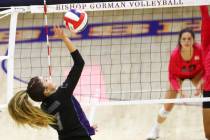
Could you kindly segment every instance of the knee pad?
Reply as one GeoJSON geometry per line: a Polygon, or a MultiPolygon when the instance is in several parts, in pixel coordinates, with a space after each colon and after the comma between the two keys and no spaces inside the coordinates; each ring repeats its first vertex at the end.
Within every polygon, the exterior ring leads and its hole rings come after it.
{"type": "Polygon", "coordinates": [[[159,112],[159,116],[163,118],[166,118],[170,112],[165,110],[165,109],[166,108],[162,107],[159,112]]]}

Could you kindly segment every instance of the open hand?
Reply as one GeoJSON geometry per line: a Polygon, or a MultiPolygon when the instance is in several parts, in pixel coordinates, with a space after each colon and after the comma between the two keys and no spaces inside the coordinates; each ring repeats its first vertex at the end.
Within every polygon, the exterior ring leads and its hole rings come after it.
{"type": "Polygon", "coordinates": [[[60,39],[64,39],[66,36],[67,38],[67,36],[61,28],[60,26],[56,25],[54,25],[53,30],[55,34],[56,37],[60,39]]]}

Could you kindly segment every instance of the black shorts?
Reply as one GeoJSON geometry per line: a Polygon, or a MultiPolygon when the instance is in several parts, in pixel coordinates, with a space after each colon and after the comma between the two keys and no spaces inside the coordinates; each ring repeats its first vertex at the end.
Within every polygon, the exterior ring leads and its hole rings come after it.
{"type": "Polygon", "coordinates": [[[72,137],[59,139],[60,140],[92,140],[90,136],[76,136],[72,137]]]}
{"type": "MultiPolygon", "coordinates": [[[[203,102],[203,108],[210,108],[210,101],[206,102],[203,102]]],[[[210,91],[203,91],[203,97],[205,98],[206,97],[210,97],[210,91]]]]}

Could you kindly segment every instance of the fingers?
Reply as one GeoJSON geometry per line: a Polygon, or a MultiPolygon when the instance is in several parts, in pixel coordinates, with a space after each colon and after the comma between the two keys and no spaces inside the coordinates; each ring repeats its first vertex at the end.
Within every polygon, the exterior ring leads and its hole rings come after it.
{"type": "Polygon", "coordinates": [[[62,31],[62,30],[58,25],[54,25],[53,29],[56,34],[60,34],[62,31]]]}
{"type": "Polygon", "coordinates": [[[197,96],[199,96],[201,93],[203,89],[203,81],[200,81],[198,85],[196,86],[196,90],[194,95],[197,96]]]}
{"type": "Polygon", "coordinates": [[[56,25],[53,26],[53,30],[54,32],[56,37],[62,39],[65,37],[64,31],[62,30],[60,26],[56,25]]]}
{"type": "Polygon", "coordinates": [[[53,28],[53,30],[56,36],[58,35],[58,29],[57,25],[54,25],[53,28]]]}
{"type": "Polygon", "coordinates": [[[92,125],[92,126],[97,133],[98,131],[98,126],[96,125],[92,125]]]}
{"type": "Polygon", "coordinates": [[[194,96],[199,96],[202,91],[202,89],[201,88],[197,88],[194,94],[194,96]]]}
{"type": "Polygon", "coordinates": [[[187,98],[187,95],[183,94],[181,94],[180,97],[183,98],[187,98]]]}
{"type": "Polygon", "coordinates": [[[200,94],[200,92],[197,92],[193,95],[195,96],[199,96],[200,94]]]}
{"type": "Polygon", "coordinates": [[[186,94],[182,92],[180,94],[181,99],[182,98],[187,98],[188,97],[187,94],[186,94]]]}

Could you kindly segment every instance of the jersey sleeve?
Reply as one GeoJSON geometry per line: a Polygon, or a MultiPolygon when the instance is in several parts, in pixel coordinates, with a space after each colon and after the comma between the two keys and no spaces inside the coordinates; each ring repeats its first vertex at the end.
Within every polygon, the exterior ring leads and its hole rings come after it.
{"type": "Polygon", "coordinates": [[[210,52],[209,52],[205,62],[206,69],[205,74],[207,77],[210,77],[210,52]]]}
{"type": "Polygon", "coordinates": [[[73,59],[74,63],[74,64],[71,69],[67,77],[67,78],[63,84],[62,87],[63,88],[65,89],[67,93],[72,94],[73,94],[73,92],[78,82],[80,77],[85,63],[83,59],[78,50],[77,50],[73,52],[72,51],[71,55],[73,59]]]}
{"type": "Polygon", "coordinates": [[[177,67],[176,66],[176,62],[174,57],[173,54],[172,54],[170,58],[168,70],[168,74],[171,87],[176,91],[178,91],[180,89],[180,85],[178,80],[178,76],[177,78],[176,74],[178,71],[177,67]]]}
{"type": "Polygon", "coordinates": [[[201,43],[204,50],[210,45],[210,38],[209,40],[210,34],[210,17],[208,11],[208,6],[200,6],[201,15],[202,19],[201,30],[201,43]]]}

